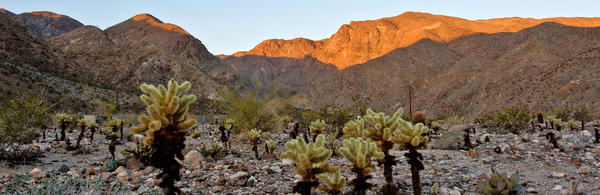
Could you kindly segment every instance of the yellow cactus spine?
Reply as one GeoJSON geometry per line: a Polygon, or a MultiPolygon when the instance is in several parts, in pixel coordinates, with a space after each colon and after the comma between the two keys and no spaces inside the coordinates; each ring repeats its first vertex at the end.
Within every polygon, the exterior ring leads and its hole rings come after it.
{"type": "Polygon", "coordinates": [[[341,175],[340,171],[336,168],[333,170],[335,171],[318,174],[317,177],[326,185],[323,185],[319,186],[319,189],[332,195],[337,195],[341,194],[341,190],[345,184],[346,182],[346,178],[341,175]]]}
{"type": "Polygon", "coordinates": [[[281,153],[280,158],[292,160],[296,163],[296,173],[303,179],[296,183],[293,188],[294,193],[299,193],[303,195],[310,195],[312,188],[316,187],[320,184],[316,176],[317,175],[323,173],[335,171],[335,169],[332,169],[326,161],[332,155],[332,151],[324,147],[325,136],[321,134],[317,136],[315,142],[309,143],[307,144],[305,140],[301,138],[297,138],[289,141],[286,144],[287,151],[281,153]]]}
{"type": "Polygon", "coordinates": [[[158,185],[164,189],[166,194],[170,194],[181,193],[179,189],[174,186],[174,182],[180,179],[179,170],[182,166],[175,158],[183,159],[182,151],[185,146],[185,137],[187,130],[196,124],[196,120],[188,115],[189,105],[196,100],[196,95],[182,95],[189,90],[191,86],[190,82],[186,82],[179,84],[172,78],[168,83],[167,87],[160,85],[157,87],[143,83],[140,88],[145,94],[140,97],[143,102],[147,105],[147,114],[141,114],[138,119],[142,126],[132,127],[131,129],[133,133],[146,135],[143,141],[143,143],[155,151],[150,155],[152,165],[162,170],[162,181],[158,185]]]}
{"type": "Polygon", "coordinates": [[[365,194],[366,190],[372,188],[372,185],[366,181],[372,177],[370,174],[375,169],[375,164],[371,163],[371,158],[379,159],[383,159],[385,156],[383,152],[379,151],[379,149],[375,143],[369,140],[362,138],[349,138],[343,140],[342,146],[339,151],[352,165],[352,171],[356,174],[356,178],[351,182],[354,186],[354,191],[358,194],[365,194]]]}

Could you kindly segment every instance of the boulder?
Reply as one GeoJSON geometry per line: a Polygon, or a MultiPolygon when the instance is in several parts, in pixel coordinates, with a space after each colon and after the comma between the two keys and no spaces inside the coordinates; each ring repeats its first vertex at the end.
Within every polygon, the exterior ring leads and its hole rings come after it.
{"type": "Polygon", "coordinates": [[[143,169],[145,167],[144,164],[137,159],[133,158],[131,158],[126,161],[126,168],[130,170],[135,171],[143,169]]]}
{"type": "Polygon", "coordinates": [[[185,155],[183,164],[186,168],[191,170],[198,169],[202,167],[202,162],[204,159],[202,155],[196,150],[192,150],[185,155]]]}
{"type": "Polygon", "coordinates": [[[40,169],[39,168],[35,168],[28,173],[31,175],[32,175],[32,177],[36,179],[40,179],[45,177],[45,173],[40,169]]]}

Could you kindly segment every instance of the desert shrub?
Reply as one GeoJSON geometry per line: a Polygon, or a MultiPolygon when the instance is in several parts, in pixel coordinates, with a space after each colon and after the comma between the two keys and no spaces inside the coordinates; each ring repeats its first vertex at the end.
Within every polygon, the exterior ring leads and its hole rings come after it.
{"type": "Polygon", "coordinates": [[[581,122],[581,128],[583,131],[585,124],[585,122],[593,120],[592,119],[592,117],[588,110],[584,107],[585,108],[578,109],[578,110],[574,112],[573,117],[576,120],[581,122]]]}
{"type": "Polygon", "coordinates": [[[39,129],[48,126],[50,119],[49,107],[46,101],[44,93],[39,94],[35,94],[32,92],[20,92],[14,94],[0,103],[0,143],[28,143],[39,137],[39,129]]]}
{"type": "Polygon", "coordinates": [[[519,130],[524,128],[528,124],[530,120],[530,113],[528,107],[510,107],[501,112],[497,114],[496,120],[496,124],[500,127],[513,133],[519,133],[519,130]]]}
{"type": "Polygon", "coordinates": [[[416,111],[413,115],[413,121],[412,119],[413,124],[422,123],[422,124],[426,124],[426,118],[423,112],[419,111],[416,111]]]}
{"type": "Polygon", "coordinates": [[[24,146],[26,147],[21,147],[15,144],[11,145],[4,144],[0,146],[0,161],[4,161],[8,163],[13,165],[24,164],[29,164],[42,162],[38,159],[43,157],[43,151],[39,150],[40,149],[24,146]]]}
{"type": "Polygon", "coordinates": [[[260,89],[248,90],[239,94],[229,89],[224,89],[220,95],[220,101],[223,106],[224,110],[228,117],[234,120],[235,126],[240,127],[231,133],[238,134],[242,130],[247,131],[253,128],[257,128],[266,131],[272,131],[277,129],[281,125],[281,121],[278,115],[276,115],[276,111],[284,104],[282,99],[278,97],[276,89],[274,89],[264,92],[260,89]]]}
{"type": "Polygon", "coordinates": [[[459,130],[455,130],[451,131],[445,131],[438,139],[434,139],[430,145],[432,149],[434,149],[455,150],[460,148],[462,140],[463,132],[459,130]]]}
{"type": "Polygon", "coordinates": [[[563,121],[565,121],[569,120],[571,112],[566,108],[557,108],[553,110],[553,111],[555,118],[560,119],[563,121]]]}
{"type": "Polygon", "coordinates": [[[218,159],[224,156],[224,153],[222,147],[218,146],[218,144],[212,143],[210,148],[206,147],[206,145],[202,144],[200,148],[198,148],[198,150],[202,155],[204,157],[209,157],[213,159],[218,159]]]}

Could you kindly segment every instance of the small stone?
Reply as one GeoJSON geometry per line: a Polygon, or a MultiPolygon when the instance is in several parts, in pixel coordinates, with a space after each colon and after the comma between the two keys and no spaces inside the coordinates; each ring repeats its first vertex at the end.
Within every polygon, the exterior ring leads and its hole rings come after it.
{"type": "Polygon", "coordinates": [[[126,161],[126,168],[133,171],[142,170],[140,169],[144,168],[144,164],[139,161],[140,160],[133,158],[131,158],[126,161]]]}
{"type": "Polygon", "coordinates": [[[88,169],[87,168],[84,174],[90,176],[91,175],[95,175],[96,173],[95,169],[91,168],[88,169]]]}
{"type": "Polygon", "coordinates": [[[562,186],[560,185],[555,185],[552,189],[552,190],[557,191],[558,191],[562,190],[562,186]]]}
{"type": "Polygon", "coordinates": [[[252,175],[247,181],[246,180],[245,186],[250,187],[256,186],[255,185],[257,181],[252,175]]]}
{"type": "Polygon", "coordinates": [[[468,156],[474,158],[478,156],[478,152],[475,150],[469,150],[468,152],[468,156]]]}
{"type": "Polygon", "coordinates": [[[521,139],[523,142],[527,142],[531,140],[530,135],[526,133],[525,133],[521,135],[521,139]]]}
{"type": "Polygon", "coordinates": [[[198,169],[202,167],[202,162],[204,159],[202,155],[196,150],[192,150],[185,155],[183,165],[189,169],[194,170],[194,169],[198,169]]]}
{"type": "Polygon", "coordinates": [[[234,180],[238,180],[242,178],[246,178],[248,175],[248,173],[243,171],[239,171],[241,172],[238,172],[234,174],[229,176],[230,179],[234,180]]]}
{"type": "Polygon", "coordinates": [[[37,179],[41,179],[41,178],[45,177],[45,173],[40,169],[38,168],[34,168],[33,170],[28,173],[33,176],[33,178],[37,179]]]}
{"type": "Polygon", "coordinates": [[[280,167],[276,166],[272,166],[267,169],[267,173],[272,174],[277,173],[281,173],[282,171],[282,169],[280,167]]]}
{"type": "Polygon", "coordinates": [[[282,159],[281,164],[284,166],[290,166],[294,164],[295,163],[291,160],[287,159],[282,159]]]}
{"type": "Polygon", "coordinates": [[[527,193],[531,193],[536,194],[538,193],[537,190],[531,187],[529,187],[528,189],[527,187],[527,191],[526,189],[527,193]]]}
{"type": "Polygon", "coordinates": [[[70,171],[70,169],[68,165],[64,164],[57,170],[59,173],[66,173],[70,171]]]}
{"type": "Polygon", "coordinates": [[[581,167],[577,169],[577,173],[580,174],[586,174],[591,173],[592,170],[590,166],[581,166],[581,167]]]}
{"type": "Polygon", "coordinates": [[[550,174],[552,174],[552,177],[557,178],[561,178],[566,176],[566,174],[561,172],[554,171],[550,174]]]}
{"type": "Polygon", "coordinates": [[[592,137],[592,133],[590,131],[584,130],[585,131],[581,131],[581,135],[584,137],[592,137]]]}
{"type": "Polygon", "coordinates": [[[277,160],[277,157],[273,154],[266,153],[261,156],[261,160],[269,161],[272,160],[277,160]]]}

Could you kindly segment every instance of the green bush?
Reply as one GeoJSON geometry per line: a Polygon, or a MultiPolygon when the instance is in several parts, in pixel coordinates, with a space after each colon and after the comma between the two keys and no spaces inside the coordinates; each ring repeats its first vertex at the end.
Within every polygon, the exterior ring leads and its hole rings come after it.
{"type": "MultiPolygon", "coordinates": [[[[281,106],[283,104],[281,98],[278,97],[276,92],[271,92],[263,93],[260,89],[250,90],[239,94],[229,89],[225,89],[220,96],[220,101],[227,116],[235,121],[234,126],[239,127],[243,130],[247,131],[253,128],[258,128],[267,131],[277,130],[281,123],[280,117],[275,113],[281,106]]],[[[241,133],[237,127],[232,133],[236,134],[241,133]]]]}
{"type": "Polygon", "coordinates": [[[563,119],[561,120],[563,121],[568,121],[570,118],[570,114],[571,112],[566,108],[557,108],[553,111],[555,118],[563,119]]]}
{"type": "Polygon", "coordinates": [[[209,157],[213,159],[218,159],[224,156],[223,150],[221,147],[214,143],[212,143],[210,148],[207,147],[203,144],[198,150],[204,158],[205,157],[209,157]]]}
{"type": "Polygon", "coordinates": [[[519,133],[519,130],[524,128],[529,123],[530,119],[530,113],[528,107],[510,107],[501,112],[497,114],[496,121],[496,125],[505,129],[513,133],[519,133]]]}
{"type": "Polygon", "coordinates": [[[0,143],[28,143],[39,137],[39,129],[47,127],[50,120],[50,113],[48,104],[43,93],[35,92],[19,92],[0,102],[0,143]]]}

